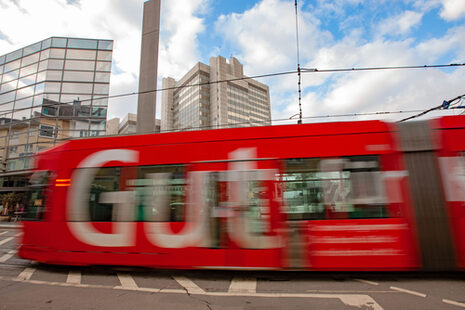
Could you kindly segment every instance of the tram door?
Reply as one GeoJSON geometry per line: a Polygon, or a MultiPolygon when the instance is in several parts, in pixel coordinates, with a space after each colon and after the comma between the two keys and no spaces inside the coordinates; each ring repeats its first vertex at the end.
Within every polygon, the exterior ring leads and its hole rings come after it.
{"type": "Polygon", "coordinates": [[[323,196],[322,187],[317,178],[317,174],[319,170],[319,159],[313,158],[296,158],[284,160],[283,170],[281,178],[283,204],[286,215],[286,224],[288,233],[287,244],[287,267],[295,269],[301,269],[309,266],[309,259],[307,251],[308,243],[306,229],[308,221],[318,219],[324,218],[324,207],[321,203],[323,196]]]}
{"type": "Polygon", "coordinates": [[[284,240],[280,212],[279,190],[277,181],[278,169],[277,162],[272,160],[257,160],[253,149],[240,149],[231,153],[231,160],[220,162],[195,164],[195,170],[203,170],[208,176],[209,189],[208,195],[210,218],[210,240],[211,248],[226,251],[224,266],[237,267],[266,268],[282,268],[284,240]]]}

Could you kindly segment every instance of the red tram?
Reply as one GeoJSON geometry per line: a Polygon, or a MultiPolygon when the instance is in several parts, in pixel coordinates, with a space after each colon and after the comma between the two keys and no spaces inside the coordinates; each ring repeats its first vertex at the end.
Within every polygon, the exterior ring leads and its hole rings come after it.
{"type": "Polygon", "coordinates": [[[465,269],[465,116],[450,116],[434,120],[396,124],[372,121],[273,126],[97,138],[72,140],[40,154],[36,161],[36,169],[31,179],[30,191],[19,254],[23,258],[51,264],[82,265],[123,265],[168,268],[350,270],[448,270],[465,269]]]}

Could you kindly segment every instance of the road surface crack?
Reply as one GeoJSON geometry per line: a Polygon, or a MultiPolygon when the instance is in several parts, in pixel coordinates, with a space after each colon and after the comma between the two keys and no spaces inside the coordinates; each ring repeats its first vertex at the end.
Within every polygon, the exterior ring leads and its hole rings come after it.
{"type": "Polygon", "coordinates": [[[213,310],[209,301],[205,300],[195,296],[190,293],[189,292],[187,288],[183,287],[183,288],[188,296],[193,299],[201,302],[204,303],[209,310],[213,310]]]}

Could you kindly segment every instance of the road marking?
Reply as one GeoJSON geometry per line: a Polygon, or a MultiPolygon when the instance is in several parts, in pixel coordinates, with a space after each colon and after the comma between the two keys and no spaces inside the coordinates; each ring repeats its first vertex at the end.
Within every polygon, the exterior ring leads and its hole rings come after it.
{"type": "Polygon", "coordinates": [[[187,277],[181,276],[172,276],[174,280],[178,282],[187,292],[189,294],[205,294],[205,291],[189,279],[187,277]]]}
{"type": "Polygon", "coordinates": [[[21,281],[25,281],[30,280],[33,274],[36,270],[35,268],[25,268],[24,271],[23,271],[17,276],[17,280],[21,281]]]}
{"type": "MultiPolygon", "coordinates": [[[[369,308],[375,310],[384,310],[374,299],[367,295],[361,294],[316,294],[294,293],[240,293],[218,292],[206,292],[199,288],[201,292],[193,294],[200,294],[208,296],[227,297],[250,297],[273,298],[306,298],[335,299],[339,299],[346,305],[362,308],[369,308]]],[[[185,294],[187,290],[173,289],[160,289],[140,287],[135,289],[128,289],[121,286],[115,286],[117,287],[102,285],[80,284],[76,284],[61,282],[52,282],[33,280],[23,280],[16,278],[12,278],[0,276],[1,280],[19,281],[26,282],[33,284],[55,286],[89,288],[98,288],[126,290],[155,293],[164,293],[185,294]]],[[[188,278],[183,277],[175,277],[182,282],[188,278]]]]}
{"type": "Polygon", "coordinates": [[[362,283],[371,285],[375,286],[379,285],[379,283],[367,280],[361,279],[352,279],[355,281],[362,283]]]}
{"type": "Polygon", "coordinates": [[[3,231],[5,232],[1,232],[0,235],[1,236],[8,233],[8,231],[3,231]]]}
{"type": "Polygon", "coordinates": [[[395,294],[399,294],[402,292],[399,292],[391,290],[306,290],[306,292],[311,293],[326,293],[341,294],[345,293],[358,294],[363,294],[370,293],[368,294],[377,293],[386,293],[395,294]]]}
{"type": "Polygon", "coordinates": [[[229,287],[229,288],[228,292],[233,293],[242,293],[240,292],[254,293],[256,292],[257,282],[256,278],[233,278],[229,287]]]}
{"type": "Polygon", "coordinates": [[[465,303],[458,302],[451,300],[446,299],[442,299],[443,302],[449,304],[465,308],[465,303]]]}
{"type": "Polygon", "coordinates": [[[16,250],[10,250],[8,253],[0,257],[0,263],[4,263],[5,262],[12,257],[13,257],[16,252],[16,250]]]}
{"type": "Polygon", "coordinates": [[[14,239],[14,237],[11,237],[4,239],[1,241],[0,240],[0,245],[2,245],[14,239]]]}
{"type": "Polygon", "coordinates": [[[383,308],[377,303],[376,303],[374,299],[367,295],[341,295],[339,298],[345,305],[353,307],[370,309],[375,310],[383,310],[383,308]]]}
{"type": "Polygon", "coordinates": [[[66,283],[77,284],[81,284],[81,272],[79,271],[69,271],[67,278],[66,283]]]}
{"type": "Polygon", "coordinates": [[[24,232],[21,232],[16,234],[15,233],[14,237],[18,237],[24,234],[22,233],[24,232]]]}
{"type": "Polygon", "coordinates": [[[428,295],[422,293],[410,290],[400,288],[392,286],[389,288],[395,290],[402,292],[417,296],[421,297],[425,297],[424,298],[428,295]]]}
{"type": "Polygon", "coordinates": [[[130,274],[124,273],[117,273],[118,278],[121,284],[121,287],[126,289],[137,289],[138,287],[138,286],[130,274]]]}

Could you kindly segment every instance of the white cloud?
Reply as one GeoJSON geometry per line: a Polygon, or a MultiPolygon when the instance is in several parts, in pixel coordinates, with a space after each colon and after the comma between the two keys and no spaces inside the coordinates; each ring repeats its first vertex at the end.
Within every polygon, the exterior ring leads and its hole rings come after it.
{"type": "MultiPolygon", "coordinates": [[[[305,116],[401,110],[426,109],[438,105],[445,99],[453,98],[463,92],[463,81],[465,77],[465,70],[460,67],[451,72],[437,69],[396,70],[341,73],[332,75],[331,83],[327,92],[308,91],[304,97],[303,102],[305,116]]],[[[409,41],[399,42],[377,41],[360,46],[343,44],[337,44],[325,52],[331,55],[330,59],[343,59],[344,54],[351,55],[345,61],[352,62],[358,66],[383,65],[390,66],[414,64],[427,64],[431,59],[430,52],[438,43],[431,40],[412,47],[409,41]]],[[[455,38],[453,34],[464,30],[457,29],[444,37],[442,43],[444,50],[435,54],[436,58],[447,52],[455,49],[461,38],[455,38]]],[[[403,115],[387,115],[386,118],[400,119],[403,115]]],[[[385,116],[375,115],[370,118],[379,118],[385,116]]]]}
{"type": "Polygon", "coordinates": [[[424,41],[420,43],[415,47],[418,53],[420,53],[425,56],[426,60],[430,63],[434,61],[438,58],[450,52],[454,54],[451,63],[463,63],[465,56],[465,26],[460,26],[462,27],[451,28],[443,37],[435,38],[424,41]]]}
{"type": "MultiPolygon", "coordinates": [[[[371,39],[364,36],[361,29],[346,29],[346,36],[336,41],[332,36],[320,29],[320,22],[314,15],[304,12],[300,14],[301,38],[301,62],[303,67],[321,69],[338,68],[396,66],[432,64],[442,59],[463,59],[465,30],[460,27],[450,30],[442,37],[427,40],[422,42],[420,38],[408,37],[412,29],[420,26],[425,11],[418,8],[418,11],[406,11],[389,18],[374,26],[375,36],[371,39]],[[385,35],[402,35],[402,40],[386,40],[385,35]]],[[[464,69],[459,68],[452,72],[435,69],[375,71],[369,72],[327,73],[307,73],[302,76],[302,85],[303,89],[302,106],[304,116],[310,116],[381,111],[424,109],[440,104],[442,100],[456,96],[458,90],[463,91],[464,69]]],[[[245,65],[246,74],[273,72],[295,68],[295,20],[292,3],[276,0],[263,0],[251,9],[240,14],[232,14],[220,17],[216,26],[217,31],[237,50],[238,57],[245,65]]],[[[297,84],[296,76],[268,78],[265,82],[270,86],[273,119],[284,119],[298,113],[297,84]]],[[[319,1],[317,6],[321,12],[343,14],[343,4],[325,1],[319,1]]],[[[387,115],[388,118],[400,119],[402,115],[387,115]]],[[[375,115],[371,118],[379,118],[383,115],[375,115]]]]}
{"type": "MultiPolygon", "coordinates": [[[[236,13],[220,16],[216,24],[216,29],[220,36],[229,42],[238,53],[234,53],[237,57],[246,67],[245,73],[249,75],[292,69],[296,68],[296,38],[294,4],[288,1],[276,0],[263,0],[248,11],[240,14],[236,13]]],[[[299,36],[302,43],[301,53],[301,62],[304,63],[317,50],[317,46],[332,39],[330,33],[322,33],[318,28],[318,21],[309,12],[299,12],[299,36]]]]}
{"type": "Polygon", "coordinates": [[[378,33],[381,35],[404,35],[410,32],[412,28],[419,25],[422,19],[423,13],[408,10],[398,15],[390,17],[381,22],[378,27],[378,33]]]}
{"type": "Polygon", "coordinates": [[[450,21],[452,20],[456,20],[460,18],[465,17],[465,1],[461,0],[441,0],[443,7],[441,11],[440,16],[446,20],[450,21]]]}
{"type": "MultiPolygon", "coordinates": [[[[318,0],[315,6],[315,14],[319,16],[325,16],[330,15],[338,17],[345,17],[345,8],[349,6],[355,6],[363,4],[364,0],[318,0]]],[[[373,6],[377,5],[376,1],[369,4],[373,6]]]]}
{"type": "Polygon", "coordinates": [[[439,15],[447,21],[453,21],[465,17],[465,1],[461,0],[413,0],[414,6],[424,12],[435,8],[440,7],[440,11],[439,15]]]}
{"type": "Polygon", "coordinates": [[[200,57],[198,49],[198,35],[205,30],[204,19],[198,16],[202,14],[210,1],[204,0],[177,0],[175,1],[162,1],[162,19],[159,54],[159,77],[171,76],[177,79],[183,76],[193,65],[199,61],[200,57]]]}

